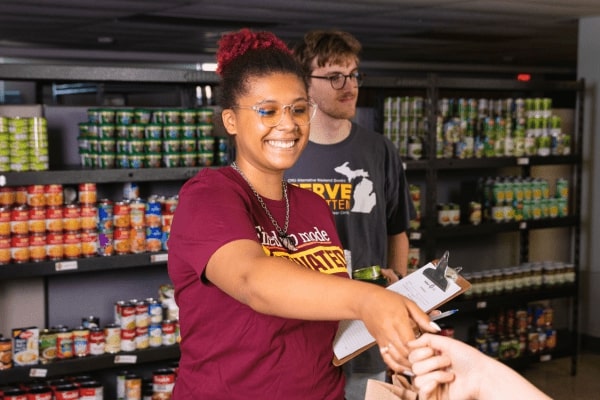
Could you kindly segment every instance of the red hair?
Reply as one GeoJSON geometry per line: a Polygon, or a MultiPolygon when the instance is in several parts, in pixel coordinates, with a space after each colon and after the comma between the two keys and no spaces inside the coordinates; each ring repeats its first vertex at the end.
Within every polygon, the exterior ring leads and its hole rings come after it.
{"type": "Polygon", "coordinates": [[[216,71],[221,77],[223,74],[223,70],[227,68],[231,61],[251,50],[262,49],[276,49],[291,55],[293,53],[284,42],[272,33],[263,31],[259,32],[254,32],[249,29],[245,28],[237,32],[227,34],[222,37],[219,42],[219,47],[217,53],[217,60],[218,66],[216,71]]]}

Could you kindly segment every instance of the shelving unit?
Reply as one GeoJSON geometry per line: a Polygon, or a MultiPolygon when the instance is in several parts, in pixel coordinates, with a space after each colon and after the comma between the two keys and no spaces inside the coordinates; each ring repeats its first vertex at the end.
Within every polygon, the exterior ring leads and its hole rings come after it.
{"type": "MultiPolygon", "coordinates": [[[[156,90],[171,89],[177,102],[172,106],[189,108],[197,105],[196,91],[198,86],[217,84],[217,74],[191,70],[80,65],[31,65],[1,64],[0,69],[0,80],[34,81],[38,103],[58,104],[68,96],[84,93],[95,93],[97,105],[102,105],[103,95],[121,92],[126,96],[131,93],[152,93],[156,90]]],[[[86,299],[90,303],[104,302],[106,307],[112,307],[111,302],[117,300],[116,296],[129,296],[113,283],[123,277],[130,286],[136,286],[136,279],[144,286],[144,282],[152,288],[157,276],[164,276],[167,281],[166,267],[168,256],[166,250],[160,252],[91,257],[68,260],[33,262],[0,266],[0,279],[5,284],[15,281],[41,281],[44,292],[45,311],[44,316],[46,324],[40,329],[55,324],[49,316],[70,312],[68,308],[61,310],[49,310],[48,304],[59,302],[76,304],[85,285],[100,285],[93,289],[95,297],[86,299]],[[66,287],[66,293],[53,293],[66,287]]],[[[52,183],[66,185],[76,185],[84,182],[95,183],[102,187],[121,183],[134,182],[144,185],[169,183],[177,187],[199,172],[203,167],[119,169],[88,169],[77,166],[65,165],[59,160],[50,171],[0,173],[0,186],[22,186],[52,183]]],[[[0,371],[0,386],[41,379],[95,372],[101,375],[114,370],[175,361],[179,359],[179,345],[174,345],[127,352],[61,360],[48,364],[43,364],[0,371]]],[[[105,317],[101,325],[111,322],[105,317]]],[[[72,121],[74,126],[81,121],[72,121]]]]}
{"type": "MultiPolygon", "coordinates": [[[[412,96],[416,93],[426,98],[429,105],[425,110],[429,122],[426,134],[427,151],[421,160],[404,160],[409,182],[414,179],[424,183],[424,191],[421,195],[421,226],[419,230],[409,232],[409,238],[421,251],[422,260],[437,259],[445,249],[450,250],[452,264],[452,248],[446,247],[448,243],[456,244],[458,240],[476,245],[473,241],[505,234],[518,236],[517,263],[530,261],[529,254],[530,237],[534,231],[557,229],[568,230],[570,239],[570,253],[568,261],[575,265],[576,275],[575,284],[544,290],[514,293],[482,299],[466,299],[462,297],[452,302],[464,315],[524,303],[552,299],[568,299],[571,317],[566,332],[560,333],[565,339],[551,357],[571,356],[572,361],[571,373],[576,374],[576,360],[578,352],[578,288],[580,221],[582,145],[584,81],[548,81],[520,82],[515,80],[441,76],[436,74],[430,74],[419,77],[399,78],[391,76],[366,77],[363,87],[367,90],[368,101],[380,104],[379,114],[383,115],[384,98],[388,96],[412,96]],[[438,100],[442,97],[477,97],[476,93],[483,93],[485,98],[526,97],[560,95],[572,96],[575,114],[571,155],[479,158],[437,158],[435,153],[436,133],[435,121],[438,114],[438,100]],[[449,200],[440,198],[439,188],[450,176],[457,180],[463,174],[469,178],[492,175],[503,169],[509,169],[524,177],[532,176],[532,168],[543,168],[553,166],[564,166],[569,169],[570,190],[569,215],[564,217],[494,223],[490,221],[484,221],[477,226],[463,223],[455,226],[439,226],[437,219],[437,204],[449,200]]],[[[463,257],[461,265],[466,271],[499,268],[491,259],[472,257],[463,257]]],[[[521,365],[551,358],[547,354],[543,359],[533,356],[509,362],[509,364],[521,365]]]]}

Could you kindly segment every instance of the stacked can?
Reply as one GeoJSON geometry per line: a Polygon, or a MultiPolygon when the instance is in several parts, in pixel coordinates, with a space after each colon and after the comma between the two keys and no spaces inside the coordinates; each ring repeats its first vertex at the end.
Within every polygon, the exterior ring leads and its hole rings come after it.
{"type": "Polygon", "coordinates": [[[114,254],[114,233],[113,214],[114,205],[112,201],[108,199],[102,199],[97,202],[97,218],[98,248],[98,254],[102,256],[110,256],[114,254]]]}
{"type": "Polygon", "coordinates": [[[153,195],[147,200],[145,207],[145,227],[146,249],[150,252],[158,252],[163,248],[162,243],[163,230],[162,203],[159,196],[153,195]]]}
{"type": "Polygon", "coordinates": [[[97,255],[99,247],[98,232],[98,216],[96,183],[80,183],[78,189],[80,222],[81,236],[81,255],[84,257],[92,257],[97,255]]]}
{"type": "Polygon", "coordinates": [[[178,196],[173,196],[164,200],[161,205],[161,215],[162,231],[161,240],[162,250],[168,251],[168,241],[170,234],[171,225],[174,213],[178,203],[178,196]]]}
{"type": "Polygon", "coordinates": [[[384,99],[384,119],[383,132],[397,147],[401,156],[411,159],[418,159],[422,157],[423,143],[425,137],[426,127],[426,119],[424,115],[424,101],[423,97],[388,97],[384,99]]]}
{"type": "Polygon", "coordinates": [[[0,117],[0,171],[38,171],[47,170],[49,162],[48,149],[47,122],[45,118],[41,117],[22,118],[18,117],[14,118],[10,118],[0,117]]]}

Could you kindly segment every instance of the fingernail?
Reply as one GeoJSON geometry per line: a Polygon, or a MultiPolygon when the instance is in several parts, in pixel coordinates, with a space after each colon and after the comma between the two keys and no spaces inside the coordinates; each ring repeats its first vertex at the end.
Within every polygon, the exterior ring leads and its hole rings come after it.
{"type": "Polygon", "coordinates": [[[401,373],[404,375],[409,377],[413,377],[416,375],[410,370],[405,370],[401,373]]]}
{"type": "Polygon", "coordinates": [[[437,331],[435,332],[441,332],[441,328],[436,322],[432,321],[429,322],[431,323],[429,323],[431,327],[435,330],[437,331]]]}

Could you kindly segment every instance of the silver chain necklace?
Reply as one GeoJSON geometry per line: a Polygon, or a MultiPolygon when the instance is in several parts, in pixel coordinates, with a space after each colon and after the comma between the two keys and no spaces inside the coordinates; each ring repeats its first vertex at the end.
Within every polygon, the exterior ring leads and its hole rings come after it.
{"type": "Polygon", "coordinates": [[[282,229],[272,215],[263,199],[250,182],[249,180],[241,170],[235,161],[231,163],[231,167],[239,173],[241,177],[245,180],[273,225],[277,232],[282,245],[289,251],[297,251],[292,238],[287,233],[289,222],[289,209],[290,211],[287,189],[287,183],[282,180],[282,190],[286,208],[284,228],[282,229]]]}

